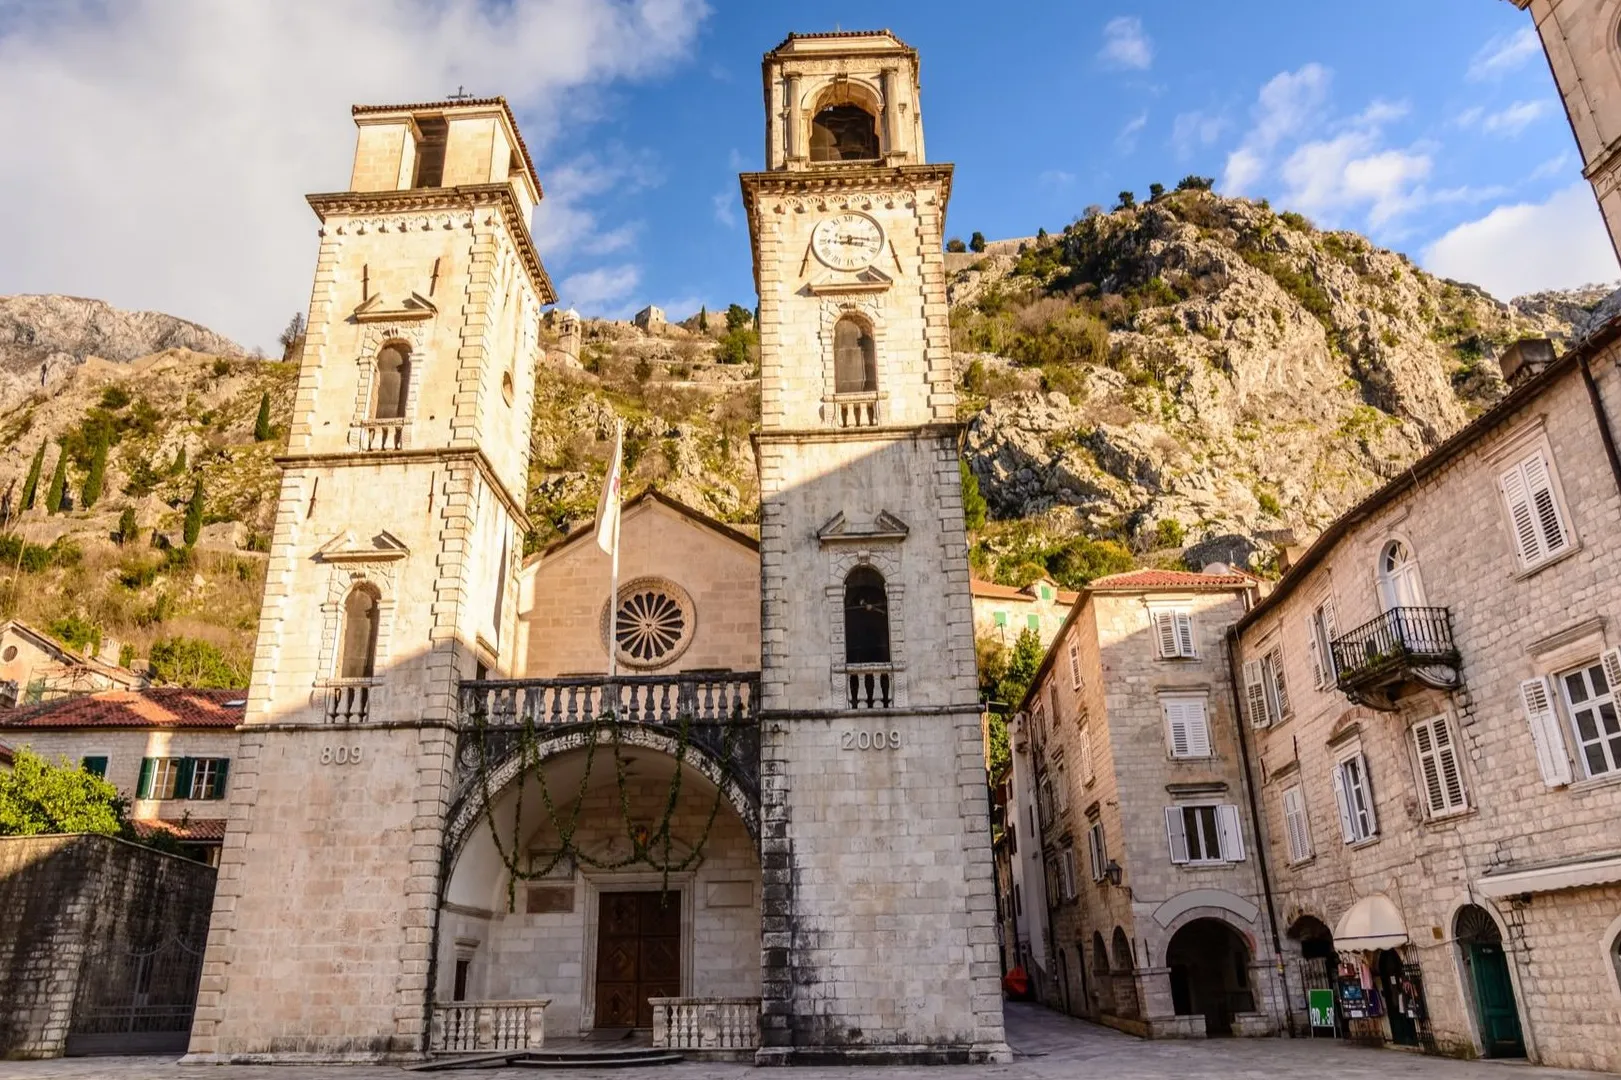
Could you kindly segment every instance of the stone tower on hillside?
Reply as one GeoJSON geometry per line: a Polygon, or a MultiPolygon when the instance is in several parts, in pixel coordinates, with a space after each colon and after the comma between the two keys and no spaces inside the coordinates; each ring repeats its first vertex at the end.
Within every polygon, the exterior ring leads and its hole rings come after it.
{"type": "Polygon", "coordinates": [[[760,304],[762,418],[757,447],[762,495],[762,1061],[821,1057],[979,1061],[1005,1058],[987,817],[942,245],[952,166],[926,163],[920,111],[917,53],[888,32],[793,34],[764,58],[767,171],[742,176],[760,304]]]}
{"type": "Polygon", "coordinates": [[[540,306],[555,299],[528,232],[529,215],[541,193],[532,164],[504,99],[354,108],[359,134],[349,190],[308,198],[321,224],[321,240],[253,670],[191,1047],[191,1059],[367,1060],[419,1054],[428,1007],[444,824],[452,780],[458,680],[513,670],[516,566],[526,530],[524,499],[540,306]]]}
{"type": "Polygon", "coordinates": [[[1606,0],[1512,0],[1520,9],[1531,11],[1582,156],[1585,176],[1592,185],[1617,253],[1621,256],[1621,10],[1606,0]]]}

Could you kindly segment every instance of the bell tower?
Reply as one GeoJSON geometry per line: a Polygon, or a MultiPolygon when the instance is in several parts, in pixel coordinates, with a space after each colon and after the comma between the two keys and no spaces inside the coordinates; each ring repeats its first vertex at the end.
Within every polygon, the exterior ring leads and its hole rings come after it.
{"type": "Polygon", "coordinates": [[[458,680],[512,671],[517,568],[527,527],[524,506],[540,309],[555,299],[527,228],[541,190],[507,102],[491,98],[352,109],[359,136],[348,190],[308,197],[320,224],[320,244],[249,693],[229,799],[224,849],[190,1049],[190,1060],[357,1061],[415,1057],[421,1052],[432,976],[444,821],[453,771],[458,680]]]}
{"type": "Polygon", "coordinates": [[[991,859],[960,481],[954,374],[947,316],[941,235],[953,168],[925,161],[917,53],[887,31],[793,34],[763,58],[767,171],[742,175],[760,306],[762,421],[756,444],[761,486],[763,984],[761,1061],[816,1059],[1005,1061],[991,859]]]}

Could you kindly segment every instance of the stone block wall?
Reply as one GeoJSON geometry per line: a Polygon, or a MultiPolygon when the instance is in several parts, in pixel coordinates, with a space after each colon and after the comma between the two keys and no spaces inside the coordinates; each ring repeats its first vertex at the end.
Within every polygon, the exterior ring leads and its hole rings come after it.
{"type": "MultiPolygon", "coordinates": [[[[0,838],[0,1058],[57,1057],[63,1053],[70,1030],[98,1007],[132,1002],[136,987],[133,954],[176,939],[195,949],[206,934],[216,877],[213,868],[109,837],[79,834],[0,838]]],[[[195,993],[195,983],[189,986],[149,985],[154,1001],[185,1000],[195,993]]]]}

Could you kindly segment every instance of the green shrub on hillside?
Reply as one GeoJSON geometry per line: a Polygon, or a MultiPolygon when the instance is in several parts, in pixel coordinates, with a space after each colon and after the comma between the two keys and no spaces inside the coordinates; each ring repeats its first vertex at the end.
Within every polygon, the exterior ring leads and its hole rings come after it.
{"type": "Polygon", "coordinates": [[[148,657],[153,677],[163,683],[201,689],[236,689],[246,687],[251,672],[248,664],[238,659],[229,657],[214,645],[201,640],[177,636],[160,640],[151,647],[148,657]]]}

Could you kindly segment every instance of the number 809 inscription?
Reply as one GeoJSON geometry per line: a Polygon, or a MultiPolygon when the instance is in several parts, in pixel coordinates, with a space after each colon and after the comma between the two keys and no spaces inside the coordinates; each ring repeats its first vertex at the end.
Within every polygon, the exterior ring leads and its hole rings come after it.
{"type": "Polygon", "coordinates": [[[882,731],[847,731],[841,734],[841,749],[846,750],[871,750],[900,749],[902,743],[900,730],[882,731]]]}

